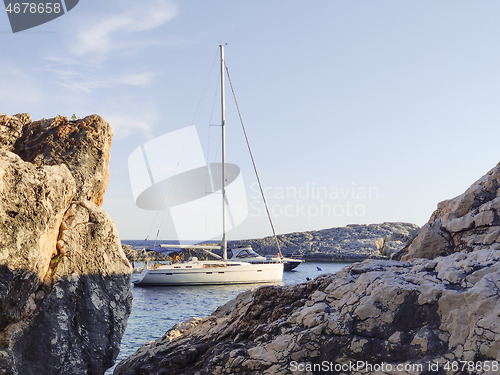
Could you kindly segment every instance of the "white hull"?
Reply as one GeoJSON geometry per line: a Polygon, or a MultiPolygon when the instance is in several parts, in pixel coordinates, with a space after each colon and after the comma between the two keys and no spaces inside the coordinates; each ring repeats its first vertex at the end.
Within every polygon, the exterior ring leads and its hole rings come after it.
{"type": "Polygon", "coordinates": [[[187,262],[177,263],[166,265],[161,265],[153,269],[144,269],[140,276],[134,282],[135,285],[168,285],[172,286],[179,285],[206,285],[229,284],[244,284],[281,282],[283,274],[283,263],[253,264],[242,262],[204,261],[189,261],[187,262]]]}

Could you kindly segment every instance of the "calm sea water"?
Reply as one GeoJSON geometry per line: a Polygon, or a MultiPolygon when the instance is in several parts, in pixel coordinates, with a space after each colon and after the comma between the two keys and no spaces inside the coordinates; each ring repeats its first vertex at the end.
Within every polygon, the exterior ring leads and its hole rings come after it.
{"type": "MultiPolygon", "coordinates": [[[[193,317],[207,317],[220,306],[224,304],[246,290],[258,287],[263,284],[253,285],[221,285],[213,286],[137,287],[132,286],[133,301],[131,314],[123,337],[117,362],[131,355],[143,345],[148,342],[159,338],[176,324],[193,317]]],[[[282,285],[289,285],[304,282],[309,278],[314,278],[325,273],[335,273],[348,264],[336,263],[302,263],[295,270],[284,273],[282,285]]],[[[137,241],[122,241],[136,246],[137,241]]],[[[111,374],[112,370],[108,370],[105,374],[111,374]]]]}

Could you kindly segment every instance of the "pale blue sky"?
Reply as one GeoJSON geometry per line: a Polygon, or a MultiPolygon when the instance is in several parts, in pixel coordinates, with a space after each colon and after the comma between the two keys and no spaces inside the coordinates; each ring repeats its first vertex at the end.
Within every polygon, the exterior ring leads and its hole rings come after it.
{"type": "MultiPolygon", "coordinates": [[[[327,228],[354,223],[374,223],[386,221],[405,221],[424,225],[439,201],[458,195],[499,162],[500,116],[500,30],[498,1],[372,0],[256,1],[82,0],[71,12],[45,25],[12,35],[5,12],[0,12],[2,55],[0,62],[0,113],[30,112],[34,119],[59,115],[100,113],[116,131],[112,148],[111,179],[104,206],[116,223],[122,239],[143,239],[149,231],[155,214],[134,207],[126,159],[135,148],[155,137],[191,124],[220,41],[228,43],[226,54],[260,172],[276,217],[274,222],[279,233],[327,228]]],[[[241,134],[230,128],[228,158],[242,167],[253,214],[257,212],[252,176],[241,134]]],[[[264,236],[270,233],[264,218],[252,216],[229,236],[235,238],[264,236]]],[[[206,144],[208,119],[198,123],[201,142],[206,144]]],[[[238,126],[233,110],[229,105],[228,125],[238,126]]]]}

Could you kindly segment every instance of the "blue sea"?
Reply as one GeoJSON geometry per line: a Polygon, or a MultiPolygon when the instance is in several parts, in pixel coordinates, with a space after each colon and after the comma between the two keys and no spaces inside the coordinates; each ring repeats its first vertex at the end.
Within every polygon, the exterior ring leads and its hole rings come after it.
{"type": "MultiPolygon", "coordinates": [[[[250,289],[262,286],[262,284],[255,285],[216,285],[212,286],[138,287],[132,286],[133,301],[132,308],[125,333],[123,337],[117,362],[131,355],[143,345],[148,342],[159,338],[176,324],[193,317],[207,317],[220,306],[231,300],[240,293],[250,289]]],[[[282,285],[288,285],[301,283],[325,273],[335,273],[348,264],[344,263],[302,263],[295,270],[284,273],[282,285]]],[[[139,241],[123,241],[123,243],[135,246],[139,245],[139,241]]],[[[112,370],[108,370],[105,374],[111,374],[112,370]]]]}

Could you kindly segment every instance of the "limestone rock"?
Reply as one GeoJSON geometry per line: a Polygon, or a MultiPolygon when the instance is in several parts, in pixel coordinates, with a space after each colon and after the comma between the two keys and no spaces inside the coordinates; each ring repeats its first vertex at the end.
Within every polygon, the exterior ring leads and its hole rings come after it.
{"type": "Polygon", "coordinates": [[[475,251],[481,249],[500,249],[500,240],[498,235],[500,231],[500,163],[472,185],[466,192],[452,199],[439,203],[437,209],[432,215],[429,221],[420,231],[417,236],[404,247],[393,259],[408,260],[414,258],[427,258],[431,259],[438,256],[450,254],[458,251],[465,252],[475,251]]]}
{"type": "Polygon", "coordinates": [[[18,114],[14,116],[4,115],[0,114],[0,148],[7,150],[12,150],[14,144],[17,140],[22,134],[22,130],[24,125],[31,123],[31,117],[27,114],[18,114]]]}
{"type": "MultiPolygon", "coordinates": [[[[29,163],[24,162],[16,155],[0,149],[0,270],[0,331],[13,322],[19,321],[25,313],[23,309],[31,295],[36,292],[48,272],[51,259],[57,252],[56,244],[63,217],[75,193],[75,183],[66,166],[47,166],[38,168],[29,163]]],[[[4,347],[4,343],[0,341],[0,347],[4,347]]]]}
{"type": "Polygon", "coordinates": [[[64,254],[58,267],[58,276],[69,276],[75,272],[82,274],[97,274],[104,276],[122,275],[130,272],[130,265],[121,246],[118,233],[111,219],[103,209],[91,201],[78,201],[72,203],[66,212],[59,232],[58,245],[64,254]]]}
{"type": "MultiPolygon", "coordinates": [[[[385,371],[377,373],[397,374],[396,365],[413,365],[412,375],[428,373],[427,362],[440,361],[442,370],[446,361],[500,361],[500,292],[500,252],[493,250],[479,250],[468,254],[458,253],[433,260],[420,259],[412,263],[383,260],[368,260],[351,266],[334,275],[325,275],[304,284],[283,287],[270,286],[243,293],[205,319],[192,323],[193,327],[181,332],[176,329],[170,331],[161,339],[148,344],[118,365],[114,373],[118,375],[152,373],[161,373],[167,368],[169,374],[230,374],[237,373],[290,374],[294,365],[348,364],[359,361],[363,364],[386,364],[385,371]]],[[[359,368],[345,373],[373,374],[378,372],[359,368]]]]}
{"type": "Polygon", "coordinates": [[[109,182],[109,163],[112,132],[110,125],[99,116],[91,115],[79,120],[69,121],[64,117],[59,117],[37,121],[24,126],[22,136],[17,140],[14,151],[26,161],[30,161],[36,165],[50,165],[65,164],[69,169],[76,180],[79,187],[75,200],[90,200],[102,206],[103,195],[109,182]]]}
{"type": "Polygon", "coordinates": [[[119,237],[112,221],[99,206],[107,183],[111,130],[108,124],[98,116],[90,116],[82,120],[72,122],[59,118],[32,123],[28,114],[0,117],[0,374],[100,374],[113,365],[131,308],[130,277],[130,266],[121,247],[119,237]]]}
{"type": "Polygon", "coordinates": [[[65,214],[58,242],[60,248],[64,253],[57,266],[57,279],[51,292],[39,303],[32,322],[17,339],[13,350],[18,361],[18,370],[23,374],[36,373],[40,374],[49,373],[71,374],[82,373],[100,374],[113,365],[118,353],[121,339],[131,307],[130,280],[123,276],[129,273],[130,267],[121,248],[116,229],[104,211],[92,202],[74,202],[65,214]],[[45,345],[39,348],[40,342],[34,338],[45,338],[45,345]],[[50,362],[40,363],[40,358],[51,358],[50,362]]]}

